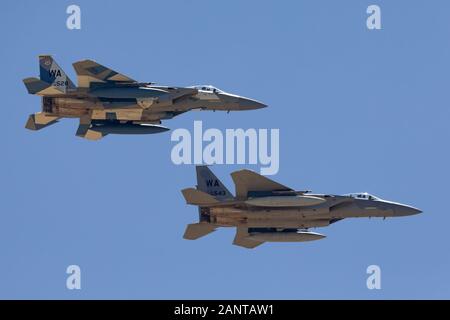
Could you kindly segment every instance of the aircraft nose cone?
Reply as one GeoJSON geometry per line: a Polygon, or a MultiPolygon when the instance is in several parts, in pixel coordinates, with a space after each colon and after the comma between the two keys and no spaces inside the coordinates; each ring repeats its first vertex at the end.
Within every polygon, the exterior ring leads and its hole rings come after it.
{"type": "Polygon", "coordinates": [[[243,98],[239,98],[238,101],[239,108],[242,110],[250,110],[259,109],[267,107],[267,105],[255,100],[243,98]]]}
{"type": "Polygon", "coordinates": [[[395,209],[396,216],[405,216],[414,215],[422,213],[422,212],[420,209],[409,206],[400,206],[395,209]]]}

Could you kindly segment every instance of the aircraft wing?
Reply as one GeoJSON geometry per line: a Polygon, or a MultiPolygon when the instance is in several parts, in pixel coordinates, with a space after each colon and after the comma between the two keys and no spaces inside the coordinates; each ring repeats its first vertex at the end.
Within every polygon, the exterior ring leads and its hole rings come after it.
{"type": "Polygon", "coordinates": [[[245,170],[236,171],[231,174],[233,180],[235,184],[236,190],[236,197],[242,199],[246,199],[248,196],[248,192],[253,191],[294,191],[294,190],[281,184],[269,179],[250,170],[244,169],[245,170]]]}
{"type": "Polygon", "coordinates": [[[74,63],[73,66],[76,72],[79,87],[89,87],[91,82],[110,83],[133,83],[137,81],[129,77],[117,72],[98,63],[92,60],[83,60],[74,63]]]}

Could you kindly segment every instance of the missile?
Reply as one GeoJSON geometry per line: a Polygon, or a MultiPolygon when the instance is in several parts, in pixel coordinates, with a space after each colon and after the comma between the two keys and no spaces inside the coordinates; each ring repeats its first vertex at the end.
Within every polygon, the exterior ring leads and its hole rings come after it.
{"type": "Polygon", "coordinates": [[[261,232],[249,233],[248,237],[249,239],[264,242],[304,242],[318,240],[322,239],[326,237],[325,235],[313,232],[302,231],[290,232],[285,232],[281,231],[279,232],[261,232]]]}
{"type": "Polygon", "coordinates": [[[295,196],[274,196],[253,198],[246,200],[245,203],[252,206],[275,207],[294,207],[301,206],[299,207],[317,205],[326,201],[320,197],[305,195],[297,195],[295,196]]]}
{"type": "Polygon", "coordinates": [[[143,124],[121,123],[109,123],[106,122],[102,123],[97,123],[93,124],[90,130],[101,133],[103,136],[109,134],[153,134],[162,132],[170,130],[169,128],[163,126],[151,124],[143,124]]]}

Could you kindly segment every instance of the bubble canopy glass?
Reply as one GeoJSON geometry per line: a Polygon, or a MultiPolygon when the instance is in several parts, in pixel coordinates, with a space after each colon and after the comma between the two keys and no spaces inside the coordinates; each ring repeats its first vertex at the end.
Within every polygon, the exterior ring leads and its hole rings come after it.
{"type": "Polygon", "coordinates": [[[367,200],[379,200],[381,199],[377,197],[366,192],[362,192],[364,193],[351,193],[346,195],[356,199],[367,200]]]}

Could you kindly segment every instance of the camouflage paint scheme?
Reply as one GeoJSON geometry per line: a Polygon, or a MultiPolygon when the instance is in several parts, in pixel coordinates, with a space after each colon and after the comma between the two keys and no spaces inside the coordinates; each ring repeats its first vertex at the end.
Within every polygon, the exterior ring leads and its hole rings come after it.
{"type": "Polygon", "coordinates": [[[266,107],[263,103],[247,98],[224,92],[211,86],[176,87],[158,86],[153,83],[140,83],[126,76],[90,60],[79,61],[73,64],[77,75],[78,87],[68,77],[51,56],[47,55],[39,55],[40,78],[27,78],[23,81],[29,93],[35,95],[42,96],[42,111],[31,115],[26,124],[26,128],[33,130],[39,130],[55,123],[62,118],[80,118],[80,124],[76,135],[92,140],[97,140],[108,134],[141,134],[162,132],[170,129],[159,125],[161,120],[170,119],[178,115],[193,109],[230,111],[251,110],[266,107]]]}
{"type": "Polygon", "coordinates": [[[231,173],[236,189],[236,196],[232,195],[219,179],[205,166],[197,166],[197,188],[188,188],[181,191],[187,203],[199,207],[199,222],[187,226],[184,238],[194,240],[204,236],[214,231],[219,227],[236,227],[236,234],[233,244],[247,248],[253,248],[265,242],[300,242],[318,240],[326,237],[321,234],[309,231],[308,228],[325,227],[346,218],[369,217],[399,217],[422,213],[419,209],[410,206],[381,199],[367,193],[359,193],[344,195],[314,194],[309,191],[296,191],[249,170],[242,170],[231,173]]]}

